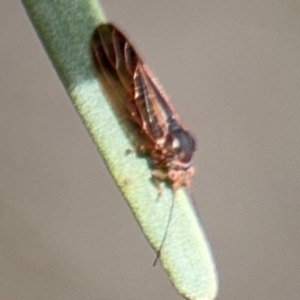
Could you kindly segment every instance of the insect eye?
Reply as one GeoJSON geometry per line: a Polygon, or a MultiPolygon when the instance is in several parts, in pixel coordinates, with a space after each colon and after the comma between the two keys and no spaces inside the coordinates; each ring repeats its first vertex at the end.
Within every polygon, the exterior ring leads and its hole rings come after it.
{"type": "Polygon", "coordinates": [[[181,162],[184,163],[189,163],[191,161],[193,153],[187,152],[181,152],[178,157],[181,162]]]}

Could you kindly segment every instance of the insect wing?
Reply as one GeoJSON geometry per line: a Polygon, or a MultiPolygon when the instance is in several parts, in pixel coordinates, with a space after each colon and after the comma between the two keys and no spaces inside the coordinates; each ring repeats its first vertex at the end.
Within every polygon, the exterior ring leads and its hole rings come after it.
{"type": "Polygon", "coordinates": [[[179,120],[169,102],[166,96],[162,91],[149,70],[128,40],[115,25],[109,23],[100,25],[96,30],[93,39],[92,45],[94,56],[98,65],[102,72],[108,73],[120,82],[127,95],[126,99],[123,100],[124,104],[134,121],[140,126],[143,131],[153,143],[165,138],[168,132],[168,129],[171,123],[181,126],[179,120]]]}

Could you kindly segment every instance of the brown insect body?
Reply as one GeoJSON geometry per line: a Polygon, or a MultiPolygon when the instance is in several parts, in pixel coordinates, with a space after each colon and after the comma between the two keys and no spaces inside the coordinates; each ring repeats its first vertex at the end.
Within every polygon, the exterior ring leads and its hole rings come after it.
{"type": "Polygon", "coordinates": [[[152,176],[159,181],[167,181],[172,187],[174,191],[183,186],[190,187],[194,169],[191,165],[192,156],[196,148],[196,144],[194,139],[191,135],[183,126],[179,118],[176,114],[169,101],[147,67],[138,55],[132,45],[116,26],[110,23],[106,23],[99,26],[95,31],[92,41],[92,50],[97,65],[104,73],[107,72],[120,82],[126,92],[127,96],[124,100],[124,104],[132,120],[141,128],[144,139],[143,144],[139,146],[139,151],[149,155],[155,168],[152,172],[152,176]]]}

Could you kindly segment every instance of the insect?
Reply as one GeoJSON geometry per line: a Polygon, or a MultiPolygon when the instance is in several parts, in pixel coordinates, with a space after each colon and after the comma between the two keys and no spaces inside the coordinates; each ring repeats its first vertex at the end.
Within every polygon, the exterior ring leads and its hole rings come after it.
{"type": "MultiPolygon", "coordinates": [[[[140,129],[143,141],[136,150],[141,153],[148,155],[153,166],[152,177],[158,189],[158,196],[161,196],[161,182],[167,182],[172,188],[174,193],[181,187],[190,187],[192,178],[194,174],[194,169],[191,163],[192,156],[196,149],[196,144],[195,140],[189,132],[183,125],[168,99],[156,81],[148,68],[137,53],[132,45],[122,32],[113,23],[106,23],[100,25],[93,34],[91,46],[96,68],[109,78],[111,77],[120,84],[123,90],[125,97],[122,101],[130,118],[140,129]]],[[[166,239],[169,226],[172,216],[174,205],[174,198],[173,200],[165,232],[153,265],[158,261],[164,243],[166,239]]]]}
{"type": "Polygon", "coordinates": [[[113,23],[106,23],[100,25],[95,31],[92,40],[92,51],[97,68],[104,73],[108,73],[116,79],[121,85],[126,95],[123,103],[132,121],[136,123],[140,129],[142,134],[143,140],[142,144],[138,147],[137,151],[149,156],[153,167],[152,176],[158,188],[159,196],[161,193],[160,183],[164,181],[168,183],[175,193],[181,187],[190,187],[192,178],[194,174],[194,169],[191,164],[191,160],[196,148],[196,141],[190,133],[183,125],[167,97],[152,75],[150,71],[127,38],[113,23]]]}

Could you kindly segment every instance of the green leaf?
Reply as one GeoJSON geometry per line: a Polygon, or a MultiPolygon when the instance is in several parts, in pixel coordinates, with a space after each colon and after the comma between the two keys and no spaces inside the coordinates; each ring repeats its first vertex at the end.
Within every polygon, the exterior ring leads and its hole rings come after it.
{"type": "MultiPolygon", "coordinates": [[[[147,160],[134,154],[126,154],[127,150],[132,148],[135,138],[126,125],[128,121],[117,115],[99,84],[92,65],[90,49],[90,40],[95,27],[105,20],[97,0],[74,0],[70,1],[56,0],[23,0],[24,5],[33,24],[52,62],[74,105],[96,145],[114,179],[128,203],[138,223],[149,242],[154,249],[159,249],[165,232],[174,195],[168,186],[163,186],[163,195],[157,200],[157,190],[151,179],[151,172],[147,160]]],[[[161,253],[161,262],[175,288],[187,299],[215,299],[217,292],[217,278],[214,262],[205,235],[190,201],[183,190],[179,190],[175,196],[174,208],[170,225],[161,253]]]]}

